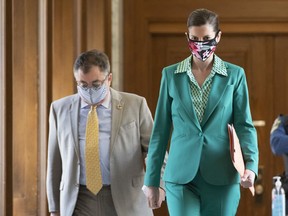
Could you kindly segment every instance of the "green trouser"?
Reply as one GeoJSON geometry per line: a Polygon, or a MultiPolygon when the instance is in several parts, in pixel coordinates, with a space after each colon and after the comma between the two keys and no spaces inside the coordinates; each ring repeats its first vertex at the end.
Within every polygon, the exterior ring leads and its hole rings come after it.
{"type": "Polygon", "coordinates": [[[184,185],[171,183],[172,182],[165,182],[166,190],[167,203],[170,216],[232,216],[236,215],[237,210],[240,198],[240,188],[239,184],[226,185],[222,186],[216,185],[212,185],[206,182],[205,182],[199,171],[198,172],[194,179],[189,183],[184,185]]]}

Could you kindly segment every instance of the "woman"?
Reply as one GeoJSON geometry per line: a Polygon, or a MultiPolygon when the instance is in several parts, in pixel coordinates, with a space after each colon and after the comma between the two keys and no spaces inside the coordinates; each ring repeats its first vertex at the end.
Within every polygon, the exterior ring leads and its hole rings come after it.
{"type": "Polygon", "coordinates": [[[163,159],[169,142],[169,155],[163,178],[165,182],[168,209],[171,216],[190,216],[194,215],[209,216],[230,216],[236,214],[240,198],[240,191],[239,182],[245,189],[253,185],[258,169],[258,159],[257,136],[256,131],[253,125],[250,111],[247,85],[244,70],[238,66],[221,60],[214,52],[221,38],[221,32],[218,25],[218,15],[206,9],[197,9],[189,15],[187,23],[188,30],[186,34],[188,45],[192,55],[178,63],[164,68],[162,72],[162,79],[152,134],[149,146],[146,172],[144,184],[150,207],[159,208],[159,194],[158,190],[163,159]],[[240,141],[245,163],[245,174],[240,177],[231,161],[227,128],[228,123],[233,124],[240,141]]]}

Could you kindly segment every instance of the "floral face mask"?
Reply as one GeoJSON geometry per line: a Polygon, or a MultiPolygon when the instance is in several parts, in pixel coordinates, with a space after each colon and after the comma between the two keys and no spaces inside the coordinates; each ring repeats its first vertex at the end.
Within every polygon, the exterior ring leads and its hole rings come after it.
{"type": "Polygon", "coordinates": [[[195,57],[204,62],[205,61],[215,52],[217,43],[216,40],[216,38],[218,34],[218,31],[213,39],[209,40],[202,41],[192,40],[189,37],[187,33],[186,34],[188,42],[188,46],[191,52],[195,57]]]}

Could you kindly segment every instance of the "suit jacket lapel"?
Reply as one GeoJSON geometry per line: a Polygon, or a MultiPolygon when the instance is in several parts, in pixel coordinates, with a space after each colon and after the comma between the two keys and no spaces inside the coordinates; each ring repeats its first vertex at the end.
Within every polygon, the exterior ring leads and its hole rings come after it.
{"type": "Polygon", "coordinates": [[[70,109],[70,119],[72,131],[73,141],[74,139],[74,145],[75,151],[79,160],[80,160],[80,152],[78,140],[78,127],[79,115],[80,99],[78,95],[75,95],[72,100],[71,102],[70,109]]]}
{"type": "Polygon", "coordinates": [[[111,100],[112,100],[111,104],[112,114],[111,129],[112,127],[111,134],[111,144],[110,155],[113,150],[113,149],[115,142],[116,134],[117,136],[120,127],[123,111],[125,104],[122,100],[122,98],[120,94],[116,91],[114,89],[110,88],[111,96],[111,100]]]}
{"type": "Polygon", "coordinates": [[[215,74],[209,96],[207,104],[203,118],[201,125],[203,127],[205,123],[206,123],[218,104],[222,97],[225,91],[225,89],[227,86],[228,80],[229,80],[228,76],[223,76],[216,74],[215,74]]]}
{"type": "Polygon", "coordinates": [[[178,94],[181,102],[187,114],[191,119],[194,124],[200,129],[200,125],[195,112],[194,107],[192,103],[192,100],[190,92],[191,92],[189,83],[189,78],[187,75],[187,73],[178,73],[180,74],[175,74],[175,84],[177,91],[178,89],[178,94]]]}

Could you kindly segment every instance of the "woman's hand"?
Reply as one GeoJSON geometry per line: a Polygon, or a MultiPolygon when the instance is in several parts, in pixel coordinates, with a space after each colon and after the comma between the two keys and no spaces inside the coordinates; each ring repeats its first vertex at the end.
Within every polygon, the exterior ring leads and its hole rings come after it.
{"type": "Polygon", "coordinates": [[[243,176],[241,178],[241,183],[240,183],[242,187],[247,188],[252,187],[254,185],[255,177],[255,173],[253,171],[246,169],[243,176]]]}
{"type": "Polygon", "coordinates": [[[161,207],[162,201],[166,200],[165,199],[165,192],[162,188],[158,187],[149,187],[144,185],[142,189],[144,193],[148,200],[148,204],[151,209],[156,209],[161,207]]]}

